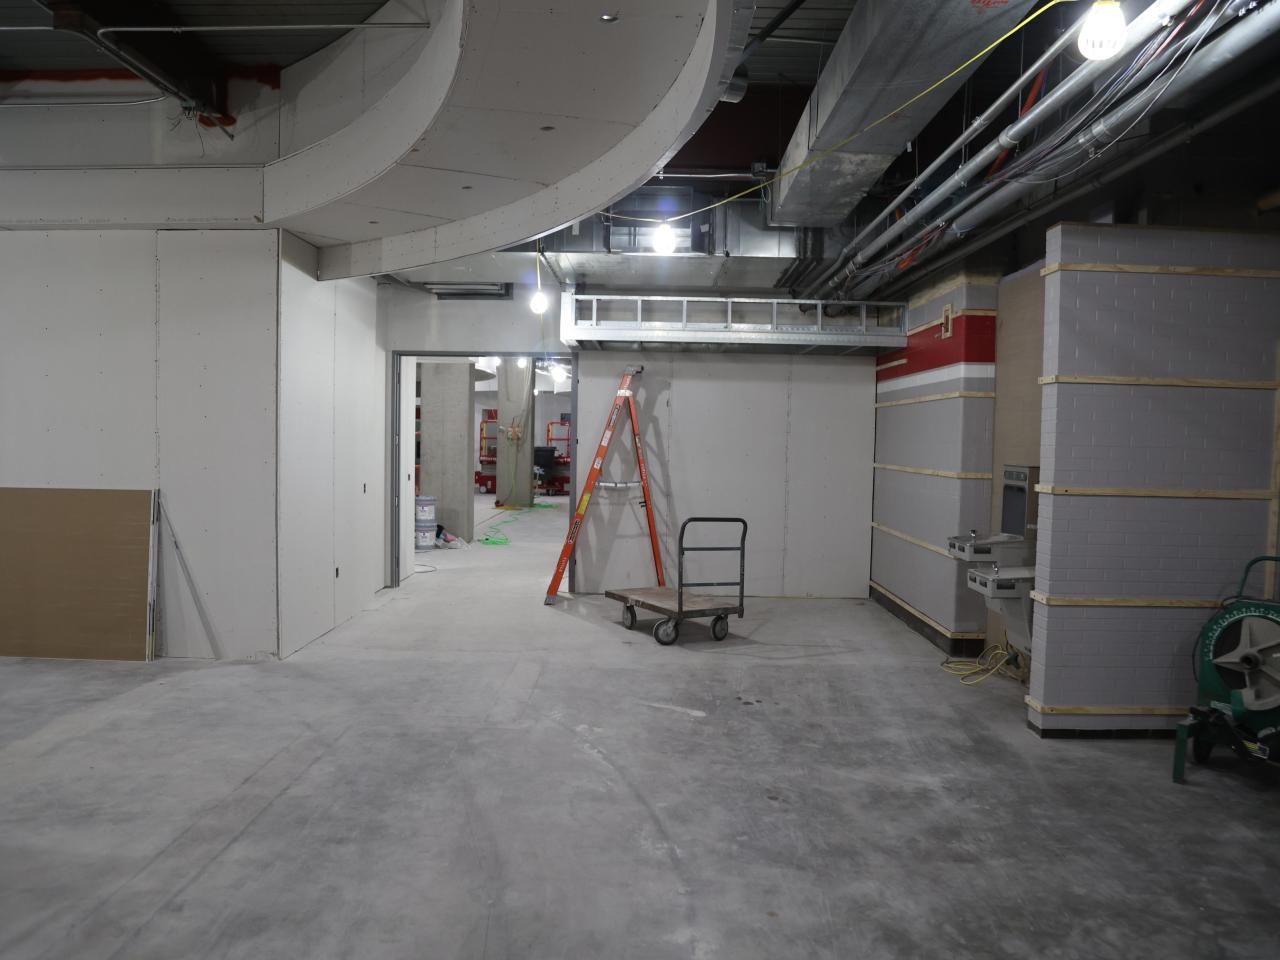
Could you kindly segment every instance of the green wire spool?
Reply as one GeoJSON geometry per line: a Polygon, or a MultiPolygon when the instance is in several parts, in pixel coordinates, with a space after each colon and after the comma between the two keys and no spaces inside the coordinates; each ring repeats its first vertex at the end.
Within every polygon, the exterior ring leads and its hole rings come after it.
{"type": "Polygon", "coordinates": [[[1280,762],[1280,602],[1245,596],[1245,588],[1253,566],[1265,562],[1280,562],[1278,556],[1262,556],[1252,559],[1246,567],[1236,595],[1229,597],[1202,628],[1193,655],[1197,678],[1197,704],[1178,728],[1174,767],[1174,781],[1182,782],[1188,743],[1194,760],[1206,764],[1215,746],[1225,746],[1244,759],[1280,762]]]}

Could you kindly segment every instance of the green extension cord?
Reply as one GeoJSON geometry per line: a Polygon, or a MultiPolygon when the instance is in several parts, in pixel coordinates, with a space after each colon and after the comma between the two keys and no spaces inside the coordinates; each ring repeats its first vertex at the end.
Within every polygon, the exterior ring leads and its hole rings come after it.
{"type": "Polygon", "coordinates": [[[474,542],[486,545],[509,545],[511,541],[501,530],[501,528],[516,521],[530,509],[557,509],[558,504],[550,503],[539,503],[535,502],[531,508],[525,508],[512,512],[510,516],[489,525],[485,530],[484,534],[474,542]]]}

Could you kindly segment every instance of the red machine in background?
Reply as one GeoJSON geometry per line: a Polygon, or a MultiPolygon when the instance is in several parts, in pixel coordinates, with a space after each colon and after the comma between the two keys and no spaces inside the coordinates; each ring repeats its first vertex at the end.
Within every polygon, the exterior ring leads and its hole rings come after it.
{"type": "Polygon", "coordinates": [[[496,408],[482,410],[478,442],[478,458],[481,468],[475,471],[474,480],[476,488],[481,492],[496,493],[496,473],[498,434],[498,412],[496,408]]]}
{"type": "Polygon", "coordinates": [[[571,414],[563,413],[557,420],[549,421],[546,426],[546,446],[554,450],[554,462],[543,468],[539,484],[542,492],[551,495],[567,495],[570,479],[572,433],[571,414]]]}

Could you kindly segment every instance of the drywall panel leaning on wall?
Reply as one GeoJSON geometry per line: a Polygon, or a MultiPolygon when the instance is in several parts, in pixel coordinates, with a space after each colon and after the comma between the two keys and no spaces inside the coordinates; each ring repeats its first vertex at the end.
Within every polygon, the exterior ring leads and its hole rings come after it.
{"type": "MultiPolygon", "coordinates": [[[[869,574],[875,371],[871,358],[805,358],[778,356],[600,353],[580,354],[577,436],[580,454],[596,444],[625,366],[643,363],[636,394],[665,564],[674,582],[674,547],[680,521],[694,515],[741,516],[749,523],[746,563],[747,593],[754,595],[866,597],[869,574]]],[[[578,591],[593,594],[609,587],[649,585],[653,577],[644,512],[632,489],[602,489],[595,495],[576,554],[578,591]]],[[[613,443],[603,480],[637,479],[629,429],[613,443]]],[[[589,454],[577,457],[579,490],[590,466],[589,454]]]]}

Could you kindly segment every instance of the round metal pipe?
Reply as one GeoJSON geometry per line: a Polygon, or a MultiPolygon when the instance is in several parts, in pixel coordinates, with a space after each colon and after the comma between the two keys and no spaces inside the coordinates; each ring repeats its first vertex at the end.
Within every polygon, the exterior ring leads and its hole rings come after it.
{"type": "MultiPolygon", "coordinates": [[[[981,245],[988,244],[1057,207],[1074,200],[1139,167],[1195,135],[1220,123],[1280,90],[1280,78],[1276,78],[1199,121],[1164,136],[1158,141],[1121,164],[1054,196],[1051,203],[1038,205],[981,239],[981,245]]],[[[1280,31],[1280,2],[1273,1],[1256,11],[1243,23],[1238,23],[1196,55],[1169,86],[1168,96],[1175,97],[1206,78],[1224,65],[1280,31]]],[[[1042,184],[1013,181],[973,206],[963,220],[956,219],[943,243],[949,247],[1001,209],[1013,203],[1042,184]]],[[[1153,93],[1147,91],[1100,119],[1090,130],[1106,134],[1118,126],[1122,129],[1140,113],[1163,88],[1153,93]]],[[[856,298],[876,288],[876,278],[871,277],[854,286],[847,296],[856,298]]],[[[970,205],[971,197],[946,212],[943,220],[954,219],[957,207],[970,205]]],[[[918,234],[899,247],[906,249],[921,238],[918,234]]],[[[957,255],[953,254],[944,263],[954,262],[957,255]]],[[[966,245],[964,253],[969,254],[974,248],[966,245]]]]}
{"type": "MultiPolygon", "coordinates": [[[[1175,98],[1280,30],[1280,2],[1273,1],[1236,22],[1219,37],[1209,42],[1168,81],[1157,80],[1153,86],[1136,95],[1123,105],[1100,119],[1074,140],[1077,153],[1111,145],[1159,98],[1175,98]]],[[[1015,180],[976,204],[962,217],[954,218],[949,232],[962,236],[992,217],[995,212],[1011,204],[1035,189],[1039,183],[1015,180]]]]}
{"type": "Polygon", "coordinates": [[[993,122],[1001,111],[1018,97],[1021,90],[1045,67],[1055,59],[1072,41],[1080,26],[1079,20],[1074,23],[1007,89],[947,148],[851,240],[844,246],[831,265],[818,277],[806,285],[803,295],[812,296],[835,273],[843,260],[852,255],[886,217],[908,199],[953,156],[993,122]]]}
{"type": "MultiPolygon", "coordinates": [[[[1115,59],[1106,61],[1088,61],[1076,69],[1033,108],[1011,125],[888,229],[865,247],[854,257],[837,268],[823,286],[830,287],[847,278],[879,251],[898,238],[988,166],[1001,151],[1014,148],[1053,113],[1080,93],[1096,79],[1114,67],[1115,59]]],[[[1181,12],[1193,0],[1156,0],[1129,25],[1124,46],[1117,56],[1122,57],[1134,51],[1159,30],[1169,18],[1181,12]]]]}

